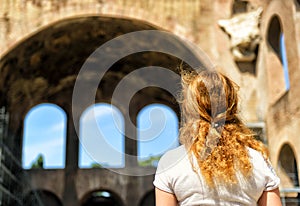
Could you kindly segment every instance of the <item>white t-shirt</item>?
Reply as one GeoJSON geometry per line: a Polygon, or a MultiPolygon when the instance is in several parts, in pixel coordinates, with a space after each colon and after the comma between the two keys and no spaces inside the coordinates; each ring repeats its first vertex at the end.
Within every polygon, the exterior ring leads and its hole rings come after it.
{"type": "MultiPolygon", "coordinates": [[[[263,192],[275,189],[279,186],[280,180],[274,171],[270,163],[266,162],[261,153],[255,150],[248,148],[250,158],[253,163],[253,174],[250,179],[246,179],[239,173],[237,174],[238,182],[238,186],[229,186],[219,185],[213,189],[208,187],[203,178],[194,171],[185,147],[182,145],[177,148],[169,151],[163,155],[159,162],[155,176],[154,182],[154,186],[163,191],[174,194],[178,201],[179,205],[183,206],[214,205],[257,205],[257,202],[263,192]]],[[[194,165],[197,166],[196,161],[194,165]]]]}

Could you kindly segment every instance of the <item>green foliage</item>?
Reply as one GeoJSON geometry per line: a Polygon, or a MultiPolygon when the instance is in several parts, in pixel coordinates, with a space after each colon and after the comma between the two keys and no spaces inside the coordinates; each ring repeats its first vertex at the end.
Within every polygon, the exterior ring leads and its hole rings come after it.
{"type": "Polygon", "coordinates": [[[44,158],[42,154],[39,154],[35,161],[32,163],[31,168],[32,169],[43,169],[44,167],[44,158]]]}
{"type": "Polygon", "coordinates": [[[103,168],[103,166],[101,164],[97,163],[92,163],[91,166],[91,168],[103,168]]]}
{"type": "Polygon", "coordinates": [[[157,163],[161,157],[161,155],[157,156],[152,156],[147,159],[143,160],[141,160],[138,162],[139,166],[156,166],[157,164],[157,163]]]}

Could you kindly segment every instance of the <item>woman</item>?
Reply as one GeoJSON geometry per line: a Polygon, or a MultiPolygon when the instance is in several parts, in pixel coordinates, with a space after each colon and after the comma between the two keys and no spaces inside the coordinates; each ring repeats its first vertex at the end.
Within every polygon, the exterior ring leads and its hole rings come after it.
{"type": "Polygon", "coordinates": [[[238,106],[237,85],[224,75],[214,71],[203,71],[201,72],[186,72],[182,74],[182,82],[183,88],[181,104],[183,125],[180,130],[180,138],[181,146],[173,150],[169,151],[160,159],[154,181],[156,197],[156,206],[167,206],[184,205],[188,206],[199,205],[263,205],[280,206],[281,204],[278,188],[280,181],[268,160],[268,152],[264,145],[259,141],[255,140],[254,135],[242,122],[238,116],[238,106]]]}

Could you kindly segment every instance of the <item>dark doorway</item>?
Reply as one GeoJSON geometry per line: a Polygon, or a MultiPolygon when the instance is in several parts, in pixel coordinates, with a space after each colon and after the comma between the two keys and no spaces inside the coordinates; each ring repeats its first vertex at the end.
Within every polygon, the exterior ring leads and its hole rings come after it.
{"type": "Polygon", "coordinates": [[[285,202],[285,205],[294,206],[299,206],[300,204],[300,199],[299,194],[295,188],[299,188],[299,179],[298,175],[297,162],[293,151],[290,145],[286,144],[281,148],[279,160],[278,164],[284,174],[292,185],[292,188],[282,188],[282,192],[286,193],[285,194],[283,201],[285,202]]]}
{"type": "Polygon", "coordinates": [[[99,190],[101,191],[95,191],[88,194],[86,196],[83,200],[81,206],[123,206],[121,199],[114,193],[109,191],[103,190],[99,190]]]}

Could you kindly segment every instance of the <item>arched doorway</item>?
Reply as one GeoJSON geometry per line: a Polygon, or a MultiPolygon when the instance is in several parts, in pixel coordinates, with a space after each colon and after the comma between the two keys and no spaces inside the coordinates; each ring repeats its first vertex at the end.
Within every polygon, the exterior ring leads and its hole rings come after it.
{"type": "Polygon", "coordinates": [[[98,191],[94,191],[86,195],[85,196],[82,201],[81,206],[123,206],[122,200],[121,199],[116,193],[106,190],[96,190],[98,191]]]}
{"type": "Polygon", "coordinates": [[[289,205],[299,205],[299,192],[298,194],[295,188],[299,187],[299,178],[298,174],[297,161],[295,157],[294,153],[290,145],[288,144],[284,144],[281,149],[280,151],[278,163],[279,175],[281,179],[282,191],[283,192],[285,197],[283,201],[289,205]]]}

